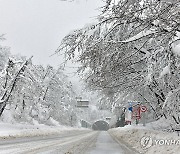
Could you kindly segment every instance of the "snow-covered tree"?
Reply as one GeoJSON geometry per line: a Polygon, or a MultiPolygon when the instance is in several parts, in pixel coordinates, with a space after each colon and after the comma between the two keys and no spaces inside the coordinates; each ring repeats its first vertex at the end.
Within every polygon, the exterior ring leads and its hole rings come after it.
{"type": "MultiPolygon", "coordinates": [[[[62,69],[60,68],[56,70],[51,66],[44,67],[40,65],[33,65],[31,58],[27,59],[27,58],[20,55],[10,55],[9,48],[0,46],[0,109],[0,118],[10,122],[17,122],[42,123],[52,125],[60,125],[58,124],[74,126],[77,125],[77,118],[74,112],[76,101],[76,94],[73,90],[71,82],[69,82],[68,77],[64,74],[62,69]]],[[[1,35],[0,38],[1,41],[1,35]]]]}
{"type": "MultiPolygon", "coordinates": [[[[170,103],[172,105],[167,108],[167,100],[173,100],[168,97],[175,95],[180,87],[179,80],[179,59],[180,53],[179,49],[180,17],[179,13],[180,1],[178,0],[170,1],[172,0],[107,0],[101,14],[100,14],[96,23],[89,24],[81,29],[76,30],[64,37],[60,46],[56,52],[65,51],[67,58],[70,59],[75,58],[78,51],[78,62],[82,63],[80,70],[84,72],[84,79],[92,90],[95,89],[101,90],[107,97],[120,93],[138,95],[149,101],[153,100],[154,104],[150,105],[159,113],[158,117],[171,115],[175,114],[177,117],[175,121],[177,123],[179,108],[178,110],[179,103],[178,99],[174,99],[174,101],[170,103]],[[148,92],[149,96],[142,95],[142,91],[148,92]],[[174,92],[174,95],[170,94],[174,92]]],[[[175,98],[179,98],[177,94],[175,98]]]]}

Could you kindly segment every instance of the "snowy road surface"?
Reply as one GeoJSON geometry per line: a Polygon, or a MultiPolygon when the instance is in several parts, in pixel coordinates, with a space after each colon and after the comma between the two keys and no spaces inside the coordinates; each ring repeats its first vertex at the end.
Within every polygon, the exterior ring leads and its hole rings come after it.
{"type": "Polygon", "coordinates": [[[132,154],[129,150],[122,147],[112,139],[108,132],[104,131],[105,132],[90,131],[82,132],[84,131],[75,132],[75,131],[68,134],[61,135],[57,136],[51,136],[22,138],[16,139],[0,140],[0,154],[132,154]]]}
{"type": "Polygon", "coordinates": [[[17,139],[4,140],[0,140],[0,154],[76,154],[85,153],[85,150],[86,152],[88,146],[95,140],[98,133],[99,132],[88,131],[85,132],[81,131],[83,132],[78,131],[80,132],[75,132],[63,135],[57,136],[51,136],[37,137],[17,139]]]}
{"type": "Polygon", "coordinates": [[[109,134],[108,132],[104,131],[102,131],[99,135],[97,139],[97,141],[94,148],[93,148],[86,153],[89,154],[134,154],[136,153],[127,148],[120,146],[117,142],[116,143],[113,139],[109,134]]]}

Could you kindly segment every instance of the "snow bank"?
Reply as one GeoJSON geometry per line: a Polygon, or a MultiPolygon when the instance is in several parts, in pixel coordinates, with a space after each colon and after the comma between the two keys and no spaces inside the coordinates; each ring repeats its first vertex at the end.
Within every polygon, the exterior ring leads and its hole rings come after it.
{"type": "Polygon", "coordinates": [[[44,136],[56,134],[61,134],[66,132],[67,133],[71,131],[89,131],[88,129],[82,128],[77,128],[62,126],[49,126],[42,124],[40,124],[35,121],[34,120],[34,125],[26,124],[28,123],[12,124],[8,123],[0,122],[0,139],[13,138],[20,137],[37,136],[44,136]]]}
{"type": "Polygon", "coordinates": [[[118,128],[114,128],[110,130],[109,131],[111,135],[115,137],[115,139],[126,145],[131,147],[136,150],[140,153],[145,154],[179,154],[180,148],[180,137],[178,137],[176,133],[170,133],[154,130],[151,129],[147,127],[139,126],[129,126],[129,125],[124,127],[118,128]]]}
{"type": "Polygon", "coordinates": [[[173,124],[171,119],[166,119],[163,117],[158,120],[150,123],[145,124],[147,125],[145,126],[150,129],[157,130],[161,130],[159,131],[165,130],[172,129],[171,126],[171,125],[175,125],[174,122],[173,124]]]}

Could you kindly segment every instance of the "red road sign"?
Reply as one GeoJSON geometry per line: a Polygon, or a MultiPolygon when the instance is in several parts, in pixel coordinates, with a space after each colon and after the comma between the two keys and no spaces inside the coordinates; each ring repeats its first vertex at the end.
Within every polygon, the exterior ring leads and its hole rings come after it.
{"type": "Polygon", "coordinates": [[[141,118],[140,109],[140,105],[138,104],[139,105],[134,105],[133,108],[132,114],[132,118],[136,119],[140,119],[141,118]]]}
{"type": "Polygon", "coordinates": [[[146,112],[147,111],[147,107],[145,106],[140,106],[141,113],[142,112],[146,112]]]}

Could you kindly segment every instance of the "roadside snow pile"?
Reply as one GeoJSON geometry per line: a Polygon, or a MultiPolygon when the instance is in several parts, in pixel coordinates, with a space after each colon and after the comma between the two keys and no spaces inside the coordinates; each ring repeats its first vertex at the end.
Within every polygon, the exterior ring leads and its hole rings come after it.
{"type": "Polygon", "coordinates": [[[75,128],[63,126],[49,126],[42,124],[40,124],[35,121],[34,120],[34,125],[31,125],[27,123],[16,123],[12,124],[3,122],[0,121],[0,139],[13,138],[33,136],[45,136],[50,135],[61,134],[68,133],[72,131],[89,131],[88,129],[80,128],[75,128]]]}
{"type": "Polygon", "coordinates": [[[164,117],[160,118],[159,120],[149,123],[146,124],[146,127],[150,128],[148,129],[158,130],[173,131],[171,130],[175,128],[172,128],[177,125],[171,121],[173,120],[169,119],[165,119],[164,117]]]}
{"type": "Polygon", "coordinates": [[[179,154],[180,148],[180,137],[177,136],[177,133],[170,133],[154,130],[150,129],[146,127],[140,126],[129,126],[129,125],[124,127],[118,128],[114,128],[109,130],[109,132],[114,138],[120,142],[125,144],[128,148],[128,146],[131,147],[140,153],[145,154],[179,154]]]}

